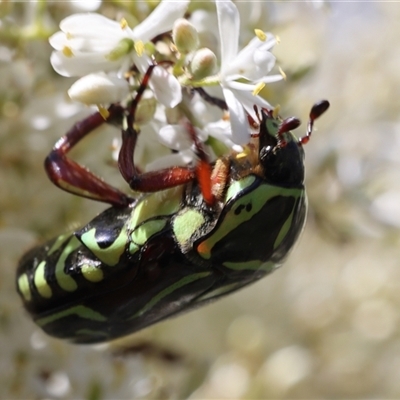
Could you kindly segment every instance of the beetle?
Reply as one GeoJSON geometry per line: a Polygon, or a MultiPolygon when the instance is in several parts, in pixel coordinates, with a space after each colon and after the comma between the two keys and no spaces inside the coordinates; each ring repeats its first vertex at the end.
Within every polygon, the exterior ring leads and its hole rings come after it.
{"type": "Polygon", "coordinates": [[[305,223],[307,203],[304,182],[304,145],[309,140],[315,120],[328,109],[329,103],[325,99],[311,108],[306,136],[299,139],[290,131],[301,124],[297,118],[282,119],[272,110],[260,110],[259,131],[242,153],[233,152],[210,163],[192,125],[186,122],[187,131],[194,143],[198,160],[195,165],[172,167],[153,172],[141,173],[134,163],[134,152],[139,131],[134,128],[135,111],[152,72],[150,66],[135,97],[128,106],[110,105],[106,120],[99,111],[77,123],[57,142],[45,161],[45,168],[51,180],[63,190],[112,205],[79,230],[58,237],[32,249],[22,257],[17,270],[16,286],[25,307],[36,323],[49,335],[79,343],[93,343],[111,340],[134,332],[165,319],[213,301],[260,279],[281,265],[297,240],[305,223]],[[109,185],[84,167],[67,157],[69,150],[103,122],[120,124],[122,120],[122,144],[118,161],[120,172],[131,188],[141,195],[132,197],[109,185]]]}

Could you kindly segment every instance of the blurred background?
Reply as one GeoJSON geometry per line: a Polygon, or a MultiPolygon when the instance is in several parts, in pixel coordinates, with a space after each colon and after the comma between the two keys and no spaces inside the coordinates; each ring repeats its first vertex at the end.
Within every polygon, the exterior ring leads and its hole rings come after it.
{"type": "MultiPolygon", "coordinates": [[[[76,121],[89,114],[89,110],[68,100],[66,91],[73,81],[56,75],[50,66],[48,36],[58,30],[59,21],[74,12],[97,11],[112,18],[128,14],[136,2],[67,1],[31,2],[0,2],[0,399],[146,399],[369,398],[400,398],[400,125],[400,53],[398,49],[400,4],[392,2],[339,2],[331,1],[238,3],[243,30],[262,29],[278,35],[281,41],[273,51],[288,80],[271,86],[270,103],[281,105],[281,115],[301,117],[303,124],[296,133],[302,136],[311,104],[323,98],[330,100],[331,108],[316,124],[317,129],[306,149],[307,184],[310,209],[304,234],[284,266],[269,277],[212,305],[154,326],[116,343],[94,346],[76,346],[48,337],[39,330],[25,313],[15,289],[15,272],[20,256],[33,245],[87,222],[105,206],[64,193],[49,182],[43,169],[43,160],[57,139],[76,121]]],[[[73,156],[100,173],[106,180],[124,186],[112,161],[113,139],[119,134],[110,128],[104,128],[80,145],[73,156]]],[[[213,7],[206,3],[193,3],[192,8],[213,7]]]]}

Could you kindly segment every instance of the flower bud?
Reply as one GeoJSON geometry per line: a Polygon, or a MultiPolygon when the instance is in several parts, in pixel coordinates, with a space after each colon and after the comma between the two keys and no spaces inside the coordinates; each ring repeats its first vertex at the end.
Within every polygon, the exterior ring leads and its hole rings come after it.
{"type": "Polygon", "coordinates": [[[199,80],[211,75],[215,72],[217,65],[217,59],[214,53],[210,49],[206,48],[202,48],[197,51],[194,55],[189,67],[194,80],[199,80]]]}
{"type": "Polygon", "coordinates": [[[123,79],[108,75],[104,72],[100,72],[87,75],[79,79],[72,85],[68,91],[68,94],[71,99],[88,105],[108,104],[118,102],[128,95],[129,91],[129,84],[123,79]]]}
{"type": "Polygon", "coordinates": [[[183,54],[186,54],[197,49],[199,45],[199,40],[198,33],[195,27],[188,21],[185,19],[181,18],[176,20],[173,28],[172,34],[173,40],[179,52],[183,54]]]}

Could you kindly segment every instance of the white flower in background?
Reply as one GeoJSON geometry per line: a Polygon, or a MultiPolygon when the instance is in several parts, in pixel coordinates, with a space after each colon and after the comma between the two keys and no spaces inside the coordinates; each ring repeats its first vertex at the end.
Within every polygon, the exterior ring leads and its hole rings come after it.
{"type": "Polygon", "coordinates": [[[102,1],[100,0],[88,0],[82,1],[70,0],[68,6],[69,4],[69,7],[75,10],[84,11],[94,11],[98,9],[101,5],[102,1]]]}
{"type": "Polygon", "coordinates": [[[245,48],[238,52],[240,25],[240,20],[237,8],[231,1],[216,1],[217,14],[220,38],[221,56],[221,66],[219,74],[220,83],[230,114],[233,141],[238,144],[245,144],[249,141],[250,133],[246,112],[256,121],[256,116],[253,108],[254,104],[261,108],[271,108],[268,102],[256,94],[265,84],[283,79],[281,75],[267,76],[275,64],[275,58],[269,50],[275,45],[276,41],[272,34],[260,32],[259,36],[253,38],[245,48]],[[243,78],[250,83],[237,82],[239,78],[243,78]]]}
{"type": "MultiPolygon", "coordinates": [[[[143,52],[143,43],[147,42],[159,34],[171,30],[176,19],[182,17],[186,10],[189,0],[174,1],[170,0],[163,0],[148,18],[134,28],[129,28],[125,20],[118,22],[109,19],[99,14],[89,13],[75,14],[64,19],[60,24],[61,31],[57,32],[49,39],[50,43],[55,50],[51,56],[51,63],[56,72],[64,76],[76,76],[81,77],[91,73],[103,71],[118,71],[120,78],[134,63],[142,74],[146,71],[151,62],[150,58],[143,52]]],[[[162,67],[155,67],[149,85],[154,92],[157,99],[163,104],[169,107],[173,107],[181,101],[181,91],[179,82],[162,67]]]]}

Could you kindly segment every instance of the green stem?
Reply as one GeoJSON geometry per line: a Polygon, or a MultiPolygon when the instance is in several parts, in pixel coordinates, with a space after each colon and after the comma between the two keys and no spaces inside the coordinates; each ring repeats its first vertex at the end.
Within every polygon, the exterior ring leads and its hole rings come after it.
{"type": "Polygon", "coordinates": [[[220,84],[220,80],[218,75],[210,76],[200,80],[196,81],[191,79],[187,75],[183,75],[178,78],[178,79],[182,86],[200,87],[215,86],[216,86],[220,84]]]}

